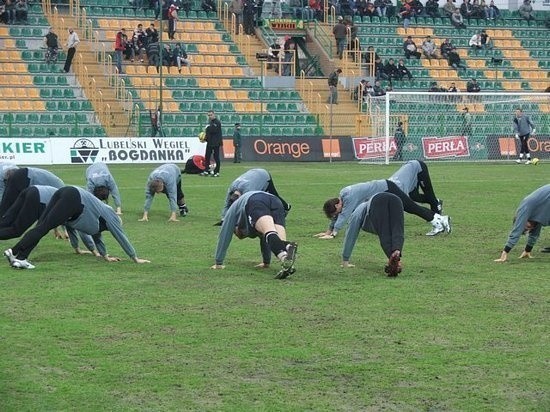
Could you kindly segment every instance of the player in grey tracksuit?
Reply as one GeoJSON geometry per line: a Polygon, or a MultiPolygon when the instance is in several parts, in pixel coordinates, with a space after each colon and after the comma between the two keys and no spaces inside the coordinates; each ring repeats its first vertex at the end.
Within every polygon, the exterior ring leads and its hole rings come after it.
{"type": "Polygon", "coordinates": [[[506,261],[509,253],[519,240],[521,235],[527,232],[528,234],[527,243],[524,250],[519,258],[530,258],[532,250],[541,233],[542,227],[550,225],[550,183],[539,188],[524,198],[520,203],[515,214],[513,226],[500,258],[494,261],[502,262],[506,261]]]}
{"type": "Polygon", "coordinates": [[[522,109],[518,108],[515,112],[515,116],[513,120],[513,127],[516,139],[518,139],[520,143],[520,149],[519,158],[515,161],[520,164],[523,160],[524,154],[526,158],[526,164],[530,164],[530,151],[528,145],[528,141],[532,132],[533,135],[536,131],[535,126],[531,120],[530,116],[524,114],[522,109]]]}
{"type": "Polygon", "coordinates": [[[12,267],[31,269],[35,267],[27,261],[28,256],[50,229],[60,225],[65,225],[68,231],[71,244],[75,249],[79,246],[75,231],[79,231],[92,237],[95,248],[106,261],[119,261],[120,259],[108,255],[101,233],[106,230],[110,231],[127,255],[136,263],[145,263],[149,261],[138,258],[135,250],[122,229],[122,224],[120,218],[112,208],[101,201],[84,189],[72,186],[65,186],[55,192],[43,213],[40,217],[35,227],[29,230],[17,244],[4,252],[12,267]]]}
{"type": "Polygon", "coordinates": [[[148,178],[145,190],[145,200],[143,217],[140,221],[148,221],[148,213],[151,207],[154,196],[158,193],[164,193],[168,199],[171,212],[170,221],[177,221],[176,214],[179,210],[180,216],[185,216],[188,211],[184,198],[184,194],[181,187],[181,169],[175,164],[163,164],[152,171],[148,178]]]}
{"type": "Polygon", "coordinates": [[[383,192],[374,195],[367,201],[359,205],[351,215],[344,239],[342,255],[342,267],[349,267],[354,266],[349,262],[354,247],[361,229],[367,232],[373,233],[379,237],[380,244],[384,252],[389,259],[385,269],[388,276],[397,276],[401,271],[401,266],[400,261],[404,243],[404,211],[402,202],[395,194],[383,192]]]}
{"type": "Polygon", "coordinates": [[[293,273],[293,266],[297,244],[286,241],[285,218],[285,211],[281,201],[274,195],[261,191],[250,191],[243,194],[231,204],[227,212],[220,231],[216,248],[214,269],[224,269],[223,263],[230,243],[234,233],[239,239],[259,237],[263,263],[259,266],[268,267],[271,261],[271,252],[283,263],[283,269],[276,278],[284,278],[293,273]]]}
{"type": "Polygon", "coordinates": [[[7,180],[4,193],[0,205],[0,215],[1,217],[15,201],[22,190],[32,185],[39,185],[52,186],[60,189],[64,184],[62,180],[52,173],[46,170],[32,167],[26,167],[24,168],[12,169],[5,171],[6,180],[7,180]]]}
{"type": "Polygon", "coordinates": [[[424,161],[412,160],[407,162],[388,179],[393,182],[414,201],[420,203],[425,203],[429,204],[432,211],[441,214],[442,212],[442,201],[437,198],[435,194],[427,166],[424,161]],[[418,190],[422,188],[422,193],[418,190]]]}
{"type": "Polygon", "coordinates": [[[6,178],[5,174],[7,170],[13,169],[17,169],[19,167],[18,166],[12,163],[8,162],[0,162],[0,199],[1,201],[5,188],[5,184],[6,178]]]}
{"type": "Polygon", "coordinates": [[[280,199],[286,212],[290,210],[290,206],[278,193],[274,185],[271,175],[265,169],[255,168],[247,171],[232,182],[227,192],[225,204],[221,214],[221,221],[223,219],[232,202],[232,198],[236,195],[243,194],[250,191],[263,191],[272,194],[280,199]]]}
{"type": "Polygon", "coordinates": [[[349,186],[342,189],[338,198],[329,199],[325,203],[323,208],[326,214],[331,220],[327,231],[316,235],[322,239],[333,238],[342,229],[349,218],[358,205],[368,200],[377,193],[386,192],[394,194],[401,199],[405,211],[418,216],[432,224],[432,230],[426,234],[432,236],[445,231],[450,232],[449,216],[443,216],[419,205],[410,199],[396,184],[389,180],[374,180],[368,182],[360,183],[349,186]]]}
{"type": "Polygon", "coordinates": [[[112,196],[115,206],[117,214],[121,214],[121,200],[118,187],[107,165],[102,162],[96,162],[88,167],[86,171],[86,187],[89,192],[93,194],[101,200],[107,201],[109,194],[112,196]]]}

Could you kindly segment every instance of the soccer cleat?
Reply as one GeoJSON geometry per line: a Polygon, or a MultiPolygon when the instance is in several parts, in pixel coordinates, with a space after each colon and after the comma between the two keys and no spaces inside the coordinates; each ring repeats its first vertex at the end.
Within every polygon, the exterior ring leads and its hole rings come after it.
{"type": "Polygon", "coordinates": [[[437,212],[435,213],[442,214],[443,206],[443,200],[441,199],[437,199],[437,204],[436,208],[438,210],[434,212],[437,212]]]}
{"type": "Polygon", "coordinates": [[[12,249],[8,249],[4,251],[4,255],[7,259],[10,265],[12,265],[16,258],[15,257],[13,254],[12,249]]]}
{"type": "Polygon", "coordinates": [[[286,249],[286,255],[283,260],[282,263],[283,270],[288,270],[293,268],[294,263],[296,259],[297,251],[297,244],[293,242],[287,244],[286,249]]]}
{"type": "Polygon", "coordinates": [[[440,223],[444,229],[446,233],[451,233],[452,229],[451,222],[451,218],[448,216],[441,216],[440,221],[440,223]]]}
{"type": "Polygon", "coordinates": [[[219,173],[215,173],[211,174],[211,177],[219,177],[220,176],[219,173]]]}
{"type": "Polygon", "coordinates": [[[387,264],[384,269],[388,276],[389,277],[396,277],[402,270],[402,268],[400,260],[401,254],[399,250],[395,250],[391,254],[387,264]]]}
{"type": "Polygon", "coordinates": [[[209,174],[209,172],[208,171],[204,171],[199,174],[201,176],[208,176],[209,174]]]}
{"type": "Polygon", "coordinates": [[[189,212],[188,208],[187,208],[186,204],[184,204],[179,206],[180,215],[181,217],[185,217],[189,212]]]}
{"type": "Polygon", "coordinates": [[[25,259],[22,260],[16,259],[15,258],[11,266],[15,268],[24,269],[35,269],[35,266],[33,265],[25,259]]]}
{"type": "Polygon", "coordinates": [[[525,164],[528,165],[532,163],[531,160],[527,160],[526,159],[525,164]]]}
{"type": "Polygon", "coordinates": [[[517,159],[515,162],[519,164],[523,163],[522,162],[522,159],[517,159]]]}
{"type": "Polygon", "coordinates": [[[294,273],[295,273],[296,269],[292,267],[290,269],[284,270],[286,269],[281,269],[275,277],[275,279],[286,279],[286,278],[294,273]]]}
{"type": "Polygon", "coordinates": [[[445,231],[445,230],[441,222],[440,221],[436,221],[433,226],[431,230],[427,233],[426,232],[426,236],[434,236],[445,231]]]}

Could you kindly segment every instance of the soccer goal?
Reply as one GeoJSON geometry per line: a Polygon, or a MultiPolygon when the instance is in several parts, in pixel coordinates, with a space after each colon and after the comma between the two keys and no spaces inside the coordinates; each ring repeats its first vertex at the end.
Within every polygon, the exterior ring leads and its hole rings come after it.
{"type": "Polygon", "coordinates": [[[388,92],[385,96],[369,98],[365,105],[371,126],[370,136],[362,136],[354,139],[355,156],[362,162],[378,162],[405,161],[414,159],[425,160],[470,161],[505,160],[516,159],[519,149],[515,136],[513,120],[517,109],[521,109],[524,116],[529,116],[537,131],[529,139],[530,156],[542,159],[550,159],[550,93],[478,93],[388,92]]]}

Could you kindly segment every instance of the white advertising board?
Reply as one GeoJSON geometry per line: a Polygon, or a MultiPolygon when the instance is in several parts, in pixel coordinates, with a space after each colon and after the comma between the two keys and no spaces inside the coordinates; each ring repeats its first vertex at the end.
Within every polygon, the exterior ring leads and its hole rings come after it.
{"type": "Polygon", "coordinates": [[[170,138],[166,137],[152,138],[72,138],[18,138],[0,139],[0,161],[7,161],[19,164],[43,165],[52,164],[89,164],[99,161],[107,163],[183,163],[191,156],[204,153],[205,144],[200,142],[198,138],[170,138]]]}

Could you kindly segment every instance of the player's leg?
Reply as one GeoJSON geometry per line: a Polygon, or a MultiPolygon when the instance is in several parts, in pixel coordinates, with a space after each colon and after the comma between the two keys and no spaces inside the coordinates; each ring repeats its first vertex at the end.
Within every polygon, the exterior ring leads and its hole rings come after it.
{"type": "Polygon", "coordinates": [[[7,211],[2,220],[4,223],[6,218],[9,222],[9,225],[3,226],[0,230],[0,240],[5,240],[15,238],[21,236],[39,217],[45,208],[40,202],[40,195],[37,188],[31,186],[23,191],[17,199],[13,206],[7,211]]]}

